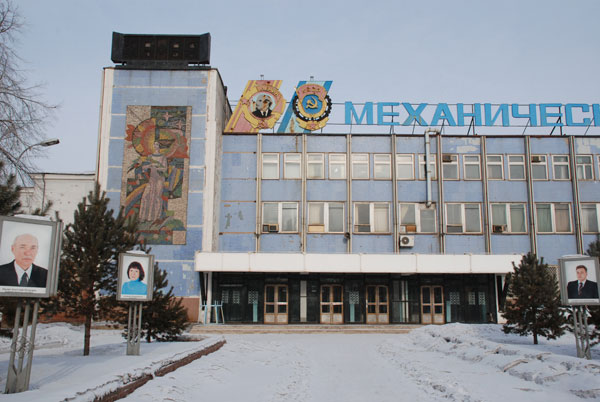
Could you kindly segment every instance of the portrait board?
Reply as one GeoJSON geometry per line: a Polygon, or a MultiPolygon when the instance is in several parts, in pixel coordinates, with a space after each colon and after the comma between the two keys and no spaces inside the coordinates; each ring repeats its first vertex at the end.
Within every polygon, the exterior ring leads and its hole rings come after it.
{"type": "Polygon", "coordinates": [[[564,257],[559,259],[561,278],[561,299],[564,305],[600,305],[598,281],[600,277],[600,270],[597,258],[584,256],[578,256],[574,257],[564,257]]]}
{"type": "Polygon", "coordinates": [[[56,295],[58,283],[58,276],[62,235],[62,222],[48,221],[50,220],[19,217],[2,217],[0,219],[0,296],[9,297],[25,297],[46,298],[56,295]]]}
{"type": "Polygon", "coordinates": [[[152,301],[153,291],[154,256],[142,253],[129,252],[119,254],[117,300],[124,301],[152,301]]]}

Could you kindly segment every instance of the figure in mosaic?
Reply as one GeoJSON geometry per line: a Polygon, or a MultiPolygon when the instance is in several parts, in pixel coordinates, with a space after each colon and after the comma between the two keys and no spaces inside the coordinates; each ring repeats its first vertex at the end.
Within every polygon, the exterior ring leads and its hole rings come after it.
{"type": "Polygon", "coordinates": [[[126,196],[122,203],[128,216],[137,214],[140,222],[140,235],[146,244],[185,244],[185,223],[187,203],[187,167],[189,159],[188,150],[188,141],[189,137],[186,133],[189,111],[187,107],[166,107],[130,106],[127,110],[127,134],[125,140],[124,163],[124,180],[126,188],[126,196]],[[138,120],[137,124],[129,124],[129,122],[138,120]]]}

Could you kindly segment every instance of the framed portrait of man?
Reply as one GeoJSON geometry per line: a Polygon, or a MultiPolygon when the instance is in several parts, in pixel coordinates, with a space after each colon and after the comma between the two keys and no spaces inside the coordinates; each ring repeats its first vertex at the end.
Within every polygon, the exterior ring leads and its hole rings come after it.
{"type": "Polygon", "coordinates": [[[152,301],[153,291],[154,256],[143,253],[129,252],[119,254],[117,296],[117,300],[124,301],[152,301]]]}
{"type": "Polygon", "coordinates": [[[42,217],[38,219],[26,217],[2,217],[0,219],[0,296],[9,297],[24,297],[47,298],[56,294],[58,283],[58,276],[62,235],[62,221],[49,221],[42,217]]]}
{"type": "Polygon", "coordinates": [[[564,305],[600,305],[600,289],[598,285],[598,280],[600,277],[600,270],[597,258],[584,256],[577,256],[573,257],[564,257],[559,259],[561,276],[561,298],[564,305]]]}

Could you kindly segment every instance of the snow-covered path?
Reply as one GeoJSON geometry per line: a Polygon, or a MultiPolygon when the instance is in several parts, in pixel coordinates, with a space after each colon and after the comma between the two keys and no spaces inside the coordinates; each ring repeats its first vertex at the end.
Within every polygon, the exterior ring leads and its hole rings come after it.
{"type": "Polygon", "coordinates": [[[418,330],[409,335],[314,334],[310,335],[272,334],[226,336],[227,344],[219,351],[196,361],[162,378],[156,378],[128,397],[129,401],[186,401],[190,400],[251,401],[421,401],[563,401],[600,398],[600,366],[597,360],[591,362],[567,356],[558,356],[535,348],[528,356],[529,345],[506,345],[483,339],[477,333],[470,337],[463,327],[456,327],[459,338],[452,339],[452,328],[446,326],[443,334],[436,328],[418,330]],[[553,356],[546,361],[545,356],[553,356]]]}

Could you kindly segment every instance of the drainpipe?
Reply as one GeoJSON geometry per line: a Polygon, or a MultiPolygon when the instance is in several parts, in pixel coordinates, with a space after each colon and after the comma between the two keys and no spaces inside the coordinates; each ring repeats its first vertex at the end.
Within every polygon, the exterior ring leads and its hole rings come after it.
{"type": "Polygon", "coordinates": [[[444,192],[443,180],[442,161],[442,139],[441,132],[438,132],[437,137],[437,161],[436,165],[437,171],[438,195],[438,200],[439,206],[438,210],[440,219],[439,220],[440,223],[439,228],[439,239],[440,253],[443,254],[445,253],[445,215],[444,192]]]}
{"type": "Polygon", "coordinates": [[[537,219],[535,214],[534,201],[534,195],[532,173],[531,157],[530,142],[530,137],[526,135],[524,139],[525,143],[525,149],[526,153],[525,158],[527,174],[527,181],[528,199],[529,201],[528,206],[530,229],[530,242],[531,252],[537,255],[537,219]]]}
{"type": "Polygon", "coordinates": [[[487,174],[487,158],[486,137],[480,137],[481,151],[481,156],[482,176],[483,198],[483,216],[484,222],[485,244],[485,249],[486,253],[492,253],[491,238],[491,234],[490,215],[489,194],[487,174]]]}
{"type": "Polygon", "coordinates": [[[571,173],[572,188],[573,194],[573,202],[574,206],[573,208],[575,223],[574,227],[576,236],[577,250],[579,254],[584,254],[584,248],[581,224],[580,202],[579,193],[576,163],[576,154],[574,140],[574,136],[568,136],[569,141],[571,173]]]}
{"type": "Polygon", "coordinates": [[[351,138],[351,134],[347,134],[347,148],[346,155],[347,153],[346,170],[347,194],[348,209],[347,207],[347,232],[345,232],[345,235],[347,243],[347,252],[352,254],[352,234],[353,230],[352,223],[352,193],[351,166],[351,149],[352,143],[351,138]]]}
{"type": "Polygon", "coordinates": [[[307,204],[306,187],[307,183],[306,176],[307,152],[306,153],[307,140],[306,133],[302,133],[302,138],[301,173],[301,196],[302,200],[301,205],[302,221],[301,230],[301,252],[306,253],[307,229],[307,223],[306,218],[308,209],[307,204]]]}
{"type": "Polygon", "coordinates": [[[399,251],[399,247],[398,243],[399,239],[398,226],[398,213],[399,215],[398,206],[397,182],[396,167],[396,142],[397,138],[395,133],[391,136],[392,146],[392,158],[391,162],[392,176],[392,186],[393,206],[392,204],[393,222],[392,220],[393,225],[394,253],[396,253],[399,251]]]}
{"type": "Polygon", "coordinates": [[[261,190],[262,168],[262,134],[258,132],[257,137],[257,172],[256,199],[256,217],[255,252],[259,252],[260,250],[261,223],[262,208],[261,207],[261,190]]]}
{"type": "Polygon", "coordinates": [[[425,165],[426,187],[426,198],[427,204],[425,205],[429,208],[432,203],[431,177],[430,166],[430,139],[429,134],[430,132],[434,134],[439,134],[438,130],[430,128],[425,130],[425,165]]]}

